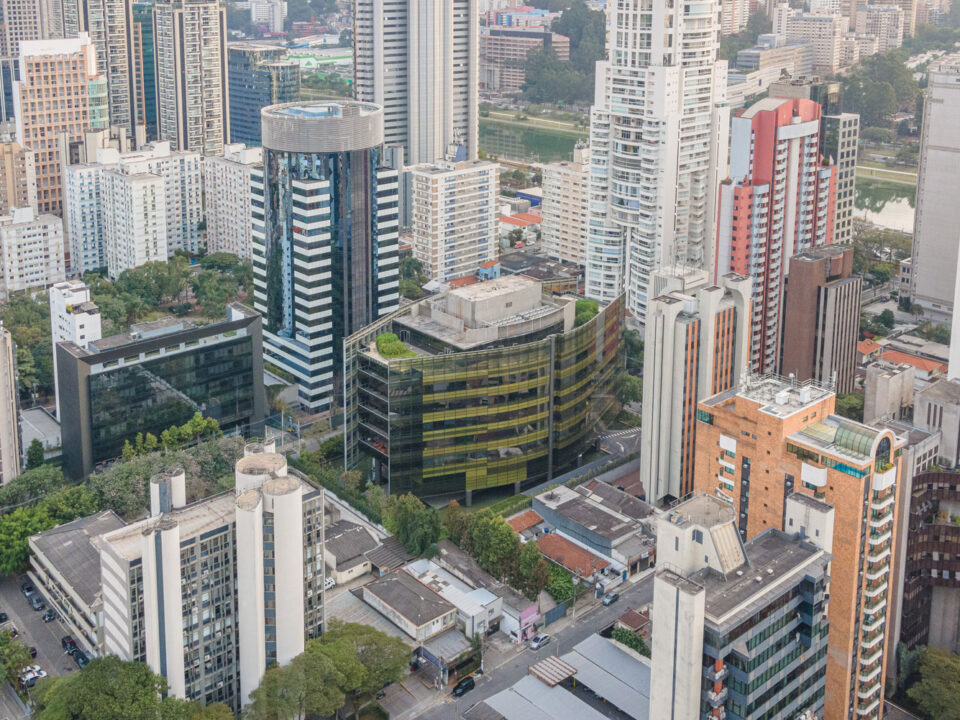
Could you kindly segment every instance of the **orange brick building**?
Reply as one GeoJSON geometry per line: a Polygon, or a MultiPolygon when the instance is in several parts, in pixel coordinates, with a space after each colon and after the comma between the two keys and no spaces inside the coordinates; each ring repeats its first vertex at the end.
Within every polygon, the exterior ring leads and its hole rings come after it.
{"type": "Polygon", "coordinates": [[[829,628],[825,720],[867,719],[880,720],[887,656],[895,650],[895,638],[889,637],[890,589],[888,583],[898,508],[895,504],[902,442],[888,430],[875,428],[834,415],[835,395],[832,390],[812,382],[800,384],[773,375],[745,377],[740,386],[698,403],[695,491],[715,493],[728,499],[737,511],[740,534],[747,541],[769,528],[782,528],[786,497],[795,492],[811,495],[835,507],[831,594],[828,610],[829,628]]]}

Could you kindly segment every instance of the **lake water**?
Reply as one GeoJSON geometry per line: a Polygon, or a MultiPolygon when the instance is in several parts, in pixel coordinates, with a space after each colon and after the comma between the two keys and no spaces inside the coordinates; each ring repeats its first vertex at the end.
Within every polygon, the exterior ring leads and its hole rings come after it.
{"type": "Polygon", "coordinates": [[[914,223],[915,187],[906,185],[895,185],[891,183],[876,184],[858,178],[854,204],[854,217],[864,218],[882,227],[909,233],[913,233],[914,223]]]}
{"type": "Polygon", "coordinates": [[[479,128],[479,146],[485,152],[505,160],[548,162],[571,159],[578,136],[571,134],[531,128],[524,128],[491,122],[481,118],[479,128]]]}

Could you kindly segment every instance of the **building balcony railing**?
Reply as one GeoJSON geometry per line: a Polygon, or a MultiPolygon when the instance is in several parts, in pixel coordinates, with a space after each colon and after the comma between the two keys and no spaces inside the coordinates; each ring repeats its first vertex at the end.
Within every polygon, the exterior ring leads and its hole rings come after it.
{"type": "Polygon", "coordinates": [[[869,704],[858,707],[857,711],[858,717],[869,717],[876,711],[880,703],[880,699],[878,698],[869,702],[869,704]]]}
{"type": "Polygon", "coordinates": [[[868,667],[882,658],[883,652],[883,647],[877,647],[869,651],[865,651],[861,656],[860,663],[863,666],[868,667]]]}
{"type": "Polygon", "coordinates": [[[714,708],[722,706],[725,702],[727,698],[728,692],[726,687],[722,687],[720,691],[710,690],[705,693],[705,697],[708,703],[714,708]]]}
{"type": "Polygon", "coordinates": [[[718,669],[711,665],[704,668],[703,676],[710,682],[721,682],[729,676],[729,667],[725,665],[718,669]]]}

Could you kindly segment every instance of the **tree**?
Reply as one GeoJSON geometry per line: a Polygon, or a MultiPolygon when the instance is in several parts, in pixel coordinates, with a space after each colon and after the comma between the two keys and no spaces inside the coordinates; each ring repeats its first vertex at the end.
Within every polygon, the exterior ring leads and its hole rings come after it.
{"type": "Polygon", "coordinates": [[[893,312],[889,309],[885,309],[878,315],[878,321],[883,325],[889,329],[894,327],[895,322],[895,317],[893,312]]]}
{"type": "Polygon", "coordinates": [[[260,686],[250,694],[251,703],[244,716],[252,720],[284,720],[313,716],[328,717],[344,705],[345,695],[341,688],[345,678],[336,668],[331,660],[323,654],[315,652],[304,652],[293,659],[288,665],[281,667],[274,666],[268,670],[260,686]]]}
{"type": "Polygon", "coordinates": [[[862,393],[842,393],[836,395],[836,402],[835,409],[838,414],[853,420],[862,421],[864,405],[864,397],[862,393]]]}
{"type": "Polygon", "coordinates": [[[420,298],[422,294],[422,290],[415,280],[404,278],[399,281],[399,292],[403,297],[411,300],[415,300],[420,298]]]}
{"type": "Polygon", "coordinates": [[[15,640],[9,630],[2,630],[0,634],[0,671],[4,680],[14,686],[23,668],[32,663],[29,648],[24,644],[15,640]]]}
{"type": "Polygon", "coordinates": [[[643,389],[643,385],[642,380],[631,375],[626,372],[621,372],[615,380],[615,391],[618,402],[625,404],[642,401],[643,389]]]}
{"type": "Polygon", "coordinates": [[[551,576],[550,565],[542,556],[535,542],[528,542],[521,545],[517,562],[517,587],[521,588],[525,596],[532,601],[536,601],[541,591],[546,588],[551,576]]]}
{"type": "Polygon", "coordinates": [[[44,449],[42,443],[38,438],[34,438],[29,445],[26,454],[27,469],[33,469],[38,467],[44,463],[44,449]]]}
{"type": "Polygon", "coordinates": [[[372,695],[386,685],[398,681],[403,677],[410,659],[410,650],[399,638],[391,637],[371,626],[331,621],[325,633],[318,639],[308,641],[305,653],[318,652],[327,656],[344,679],[341,689],[352,699],[356,715],[363,698],[372,695]]]}
{"type": "Polygon", "coordinates": [[[649,658],[651,654],[650,650],[641,634],[622,628],[615,628],[611,635],[614,640],[621,643],[642,655],[649,658]]]}
{"type": "Polygon", "coordinates": [[[598,314],[599,310],[599,306],[596,301],[587,299],[581,299],[576,301],[575,306],[575,318],[574,327],[578,327],[586,323],[598,314]]]}
{"type": "Polygon", "coordinates": [[[558,603],[570,601],[574,597],[575,589],[572,577],[569,572],[556,565],[551,565],[551,574],[550,579],[546,587],[547,592],[550,594],[554,601],[558,603]]]}
{"type": "Polygon", "coordinates": [[[626,359],[626,367],[628,371],[634,374],[638,374],[642,373],[644,353],[644,345],[643,340],[639,333],[633,330],[624,330],[623,336],[626,359]]]}
{"type": "Polygon", "coordinates": [[[906,693],[916,704],[928,720],[960,720],[960,656],[943,649],[927,646],[919,665],[920,679],[906,693]]]}
{"type": "Polygon", "coordinates": [[[166,680],[152,672],[145,663],[125,662],[115,656],[93,659],[81,672],[64,676],[50,677],[39,682],[33,698],[35,702],[32,720],[120,720],[156,718],[161,711],[160,695],[166,691],[166,680]]]}
{"type": "Polygon", "coordinates": [[[465,540],[469,537],[472,517],[456,500],[451,500],[445,511],[443,524],[448,536],[452,542],[461,547],[463,547],[465,540]]]}
{"type": "Polygon", "coordinates": [[[473,555],[483,569],[503,580],[509,576],[516,565],[519,549],[519,540],[508,523],[500,516],[485,508],[474,516],[471,526],[471,541],[473,555]]]}
{"type": "Polygon", "coordinates": [[[426,506],[414,494],[408,493],[404,495],[392,496],[388,499],[384,521],[385,526],[412,555],[422,555],[439,537],[439,519],[435,510],[426,506]]]}
{"type": "Polygon", "coordinates": [[[17,347],[16,354],[17,372],[21,394],[25,394],[29,395],[35,391],[38,384],[37,371],[31,350],[27,347],[17,347]]]}
{"type": "Polygon", "coordinates": [[[523,230],[519,228],[515,228],[509,232],[507,236],[511,247],[515,247],[519,243],[523,241],[523,230]]]}

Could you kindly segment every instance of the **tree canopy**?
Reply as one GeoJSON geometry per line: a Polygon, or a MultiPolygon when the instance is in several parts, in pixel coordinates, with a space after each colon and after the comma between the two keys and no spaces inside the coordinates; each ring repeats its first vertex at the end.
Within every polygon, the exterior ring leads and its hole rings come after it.
{"type": "Polygon", "coordinates": [[[436,510],[427,506],[412,493],[401,495],[393,495],[388,498],[383,519],[384,525],[412,555],[422,555],[439,538],[440,524],[436,510]]]}
{"type": "Polygon", "coordinates": [[[908,55],[901,49],[894,49],[865,58],[860,64],[838,77],[843,85],[843,104],[846,111],[860,113],[862,127],[889,127],[889,116],[901,109],[914,109],[920,90],[911,70],[904,65],[908,55]]]}
{"type": "Polygon", "coordinates": [[[933,647],[927,647],[919,664],[920,679],[908,689],[907,694],[917,705],[927,720],[960,720],[960,656],[949,651],[933,647]]]}

